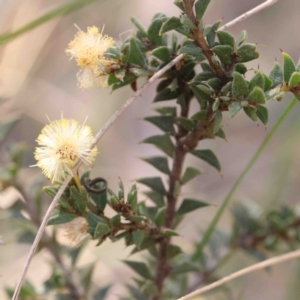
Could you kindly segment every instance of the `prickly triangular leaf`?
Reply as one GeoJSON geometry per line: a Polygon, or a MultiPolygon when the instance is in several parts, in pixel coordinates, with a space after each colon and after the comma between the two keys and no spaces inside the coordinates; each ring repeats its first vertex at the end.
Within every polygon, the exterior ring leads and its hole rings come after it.
{"type": "Polygon", "coordinates": [[[159,177],[148,177],[144,178],[141,178],[136,181],[140,183],[141,183],[147,186],[153,190],[157,192],[162,195],[165,195],[166,193],[166,191],[161,178],[159,177]]]}
{"type": "Polygon", "coordinates": [[[232,47],[233,49],[235,44],[234,36],[227,32],[226,31],[218,30],[217,33],[218,38],[221,45],[227,45],[232,47]]]}
{"type": "Polygon", "coordinates": [[[268,111],[266,107],[265,106],[257,105],[257,112],[256,112],[258,117],[264,125],[267,125],[268,121],[268,111]]]}
{"type": "Polygon", "coordinates": [[[283,52],[282,53],[284,61],[283,72],[284,70],[284,81],[288,83],[292,75],[292,73],[296,71],[296,68],[293,60],[287,53],[283,52]]]}
{"type": "Polygon", "coordinates": [[[160,156],[151,156],[153,157],[141,158],[146,162],[147,162],[157,169],[163,173],[168,174],[170,173],[170,170],[168,165],[168,161],[166,157],[160,156]]]}
{"type": "Polygon", "coordinates": [[[186,198],[188,199],[184,199],[182,203],[177,212],[179,215],[188,213],[200,208],[204,207],[209,206],[209,204],[205,202],[199,200],[193,199],[192,199],[186,198]]]}
{"type": "Polygon", "coordinates": [[[168,62],[170,59],[170,55],[168,47],[164,46],[162,46],[157,48],[152,51],[152,55],[161,60],[161,61],[168,62]]]}
{"type": "Polygon", "coordinates": [[[255,87],[252,91],[248,96],[247,98],[252,101],[259,104],[264,104],[266,103],[266,99],[264,93],[262,89],[258,87],[255,87]]]}
{"type": "Polygon", "coordinates": [[[153,136],[148,138],[141,142],[144,143],[153,144],[164,152],[171,157],[173,157],[174,152],[175,148],[170,137],[170,135],[167,134],[163,135],[159,135],[153,136]]]}
{"type": "Polygon", "coordinates": [[[188,182],[198,176],[202,174],[203,173],[199,170],[195,168],[191,167],[187,167],[182,177],[180,182],[181,182],[182,185],[186,184],[188,182]]]}
{"type": "Polygon", "coordinates": [[[195,10],[197,19],[200,20],[203,18],[203,14],[204,15],[207,8],[211,0],[197,0],[197,2],[195,4],[195,10]]]}
{"type": "Polygon", "coordinates": [[[160,30],[159,34],[162,35],[162,34],[174,29],[175,29],[182,26],[179,18],[175,17],[171,17],[164,23],[163,24],[160,30]]]}
{"type": "Polygon", "coordinates": [[[165,132],[174,133],[175,131],[173,124],[174,122],[174,118],[170,116],[149,116],[151,117],[146,117],[143,119],[155,125],[163,131],[165,132]]]}
{"type": "Polygon", "coordinates": [[[282,84],[283,80],[283,72],[281,67],[278,62],[275,62],[271,71],[269,77],[272,81],[272,83],[271,87],[274,87],[280,84],[282,84]]]}
{"type": "Polygon", "coordinates": [[[244,96],[247,96],[248,94],[248,86],[246,81],[243,77],[242,75],[237,72],[234,72],[233,75],[232,91],[233,95],[236,99],[238,99],[244,96]]]}
{"type": "Polygon", "coordinates": [[[211,150],[207,149],[205,150],[193,150],[191,153],[197,157],[203,160],[215,168],[219,171],[221,171],[221,166],[216,156],[211,150]]]}
{"type": "Polygon", "coordinates": [[[145,57],[137,43],[137,42],[135,38],[132,38],[130,42],[129,52],[128,57],[128,62],[130,62],[132,64],[138,65],[142,67],[145,65],[145,57]]]}
{"type": "Polygon", "coordinates": [[[231,63],[232,59],[232,54],[234,51],[234,50],[231,46],[227,45],[217,45],[211,49],[219,58],[221,62],[228,65],[231,63]]]}
{"type": "Polygon", "coordinates": [[[265,82],[263,74],[259,71],[257,71],[255,75],[251,80],[249,84],[249,91],[252,91],[256,85],[257,86],[260,87],[263,91],[265,87],[265,82]]]}

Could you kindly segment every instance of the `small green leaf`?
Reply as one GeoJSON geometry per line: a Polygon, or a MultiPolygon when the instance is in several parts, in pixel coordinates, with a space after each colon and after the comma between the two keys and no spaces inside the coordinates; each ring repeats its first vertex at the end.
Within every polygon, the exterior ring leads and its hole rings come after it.
{"type": "Polygon", "coordinates": [[[220,20],[218,21],[211,26],[209,30],[207,30],[206,38],[209,46],[210,47],[212,48],[215,44],[215,39],[216,33],[220,24],[221,24],[222,20],[220,20]]]}
{"type": "Polygon", "coordinates": [[[282,53],[284,61],[283,69],[284,77],[284,81],[288,83],[292,75],[296,70],[296,68],[293,60],[287,53],[283,52],[282,53]]]}
{"type": "Polygon", "coordinates": [[[181,15],[180,20],[181,23],[191,29],[196,29],[197,27],[189,17],[185,14],[183,15],[181,15]]]}
{"type": "Polygon", "coordinates": [[[160,30],[159,35],[163,35],[162,34],[167,32],[171,30],[173,30],[179,27],[181,27],[181,22],[179,18],[175,17],[171,17],[164,23],[163,24],[160,30]]]}
{"type": "Polygon", "coordinates": [[[265,74],[263,73],[265,85],[264,91],[268,91],[272,85],[273,83],[271,79],[265,74]]]}
{"type": "Polygon", "coordinates": [[[168,174],[166,175],[170,174],[170,170],[168,165],[168,161],[166,157],[160,156],[151,156],[153,157],[143,158],[141,159],[150,164],[157,169],[163,173],[168,174]]]}
{"type": "Polygon", "coordinates": [[[176,107],[166,106],[162,106],[164,107],[159,107],[155,108],[155,112],[156,111],[161,114],[164,115],[169,116],[176,117],[177,114],[176,107]]]}
{"type": "Polygon", "coordinates": [[[256,49],[257,48],[256,44],[245,44],[236,50],[238,51],[236,51],[239,57],[239,63],[242,63],[251,61],[258,58],[259,56],[259,54],[256,49]]]}
{"type": "Polygon", "coordinates": [[[172,245],[172,244],[168,246],[167,251],[167,257],[168,259],[172,259],[173,258],[181,253],[182,253],[182,251],[180,247],[175,245],[172,245]]]}
{"type": "Polygon", "coordinates": [[[233,118],[239,111],[242,107],[241,103],[239,102],[231,102],[228,107],[230,117],[233,118]]]}
{"type": "Polygon", "coordinates": [[[47,226],[68,223],[77,217],[75,214],[68,211],[60,207],[56,207],[58,208],[55,208],[51,214],[51,215],[47,224],[47,226]]]}
{"type": "Polygon", "coordinates": [[[178,117],[176,118],[179,123],[188,131],[192,131],[195,127],[196,126],[196,122],[193,120],[183,117],[178,117]]]}
{"type": "Polygon", "coordinates": [[[257,86],[263,90],[264,90],[265,86],[265,82],[263,74],[259,71],[257,71],[255,75],[251,80],[249,84],[249,91],[251,91],[257,86]]]}
{"type": "Polygon", "coordinates": [[[193,82],[197,83],[201,83],[203,81],[207,81],[207,80],[215,78],[215,74],[213,72],[209,71],[204,71],[198,74],[193,78],[193,82]]]}
{"type": "Polygon", "coordinates": [[[176,91],[171,91],[171,89],[169,88],[167,88],[158,93],[154,99],[154,102],[158,102],[168,100],[176,99],[179,95],[180,94],[176,91]]]}
{"type": "Polygon", "coordinates": [[[147,191],[143,193],[150,199],[159,207],[161,207],[165,205],[164,201],[164,197],[160,194],[153,191],[153,190],[149,190],[151,191],[147,191]]]}
{"type": "Polygon", "coordinates": [[[157,192],[162,195],[165,195],[166,193],[166,191],[161,178],[159,177],[148,177],[144,178],[141,178],[136,181],[140,183],[141,183],[147,186],[153,190],[157,192]]]}
{"type": "Polygon", "coordinates": [[[177,232],[170,229],[166,229],[164,232],[165,235],[168,236],[179,236],[179,234],[177,232]]]}
{"type": "Polygon", "coordinates": [[[175,147],[171,139],[169,134],[164,134],[166,135],[158,135],[150,137],[142,141],[142,143],[152,144],[154,145],[165,153],[171,157],[173,157],[174,151],[175,151],[175,147]]]}
{"type": "Polygon", "coordinates": [[[248,107],[244,107],[243,109],[246,114],[249,118],[255,122],[257,122],[258,116],[257,118],[256,108],[248,107]]]}
{"type": "Polygon", "coordinates": [[[218,132],[215,133],[215,136],[219,137],[226,140],[226,136],[224,131],[223,131],[221,127],[218,132]]]}
{"type": "Polygon", "coordinates": [[[266,107],[265,106],[257,105],[257,112],[256,112],[258,117],[265,126],[267,125],[268,121],[268,111],[266,107]]]}
{"type": "Polygon", "coordinates": [[[150,42],[156,46],[162,46],[162,37],[160,34],[160,30],[163,24],[163,21],[159,18],[158,18],[154,20],[149,27],[148,30],[147,34],[150,41],[150,42]]]}
{"type": "Polygon", "coordinates": [[[213,152],[211,150],[207,149],[205,150],[193,150],[191,153],[197,157],[203,160],[215,168],[219,171],[221,171],[221,167],[219,162],[217,158],[213,152]]]}
{"type": "Polygon", "coordinates": [[[127,196],[127,202],[131,207],[131,208],[135,213],[137,210],[137,204],[138,200],[137,195],[137,188],[135,183],[133,183],[129,192],[127,196]]]}
{"type": "Polygon", "coordinates": [[[133,74],[131,73],[126,73],[125,78],[124,76],[123,82],[121,81],[117,81],[119,82],[114,83],[112,89],[113,91],[130,84],[136,81],[137,77],[133,74]]]}
{"type": "Polygon", "coordinates": [[[156,91],[159,92],[160,92],[166,88],[171,84],[173,80],[171,79],[166,79],[161,81],[160,81],[158,85],[157,86],[156,91]]]}
{"type": "Polygon", "coordinates": [[[195,7],[196,17],[199,21],[200,20],[202,19],[209,4],[211,0],[197,0],[196,4],[195,2],[195,7]]]}
{"type": "Polygon", "coordinates": [[[139,248],[141,245],[145,237],[145,231],[143,230],[137,230],[132,233],[133,239],[134,244],[139,248]]]}
{"type": "Polygon", "coordinates": [[[110,233],[110,229],[108,225],[104,223],[100,222],[99,222],[96,227],[93,235],[94,238],[100,238],[109,233],[110,233]]]}
{"type": "Polygon", "coordinates": [[[138,68],[129,68],[129,72],[130,72],[136,76],[139,77],[149,77],[147,76],[151,75],[150,71],[138,68]]]}
{"type": "Polygon", "coordinates": [[[199,170],[195,168],[191,167],[187,167],[180,181],[182,185],[186,184],[188,182],[193,179],[202,174],[203,173],[199,170]]]}
{"type": "Polygon", "coordinates": [[[134,261],[126,260],[122,261],[126,264],[138,274],[142,277],[146,278],[147,279],[152,279],[152,277],[145,263],[134,261]]]}
{"type": "Polygon", "coordinates": [[[70,190],[71,198],[70,203],[73,208],[81,214],[85,214],[87,203],[88,202],[87,193],[84,187],[81,186],[79,192],[78,190],[75,186],[71,186],[70,190]]]}
{"type": "Polygon", "coordinates": [[[218,112],[217,110],[214,118],[214,124],[213,131],[214,133],[218,132],[221,126],[222,120],[222,112],[218,110],[218,112]]]}
{"type": "Polygon", "coordinates": [[[219,107],[220,103],[220,99],[221,98],[217,97],[214,102],[212,107],[213,111],[216,111],[219,107]]]}
{"type": "Polygon", "coordinates": [[[291,77],[289,83],[289,88],[298,87],[300,83],[300,73],[298,72],[294,72],[291,77]]]}
{"type": "Polygon", "coordinates": [[[112,226],[116,227],[120,225],[121,220],[121,216],[119,213],[117,214],[110,219],[110,222],[112,226]]]}
{"type": "Polygon", "coordinates": [[[182,0],[175,0],[174,2],[174,6],[175,5],[183,11],[184,11],[184,6],[182,0]]]}
{"type": "Polygon", "coordinates": [[[209,206],[209,204],[205,202],[193,199],[187,198],[188,199],[184,199],[182,203],[177,212],[177,214],[181,215],[184,214],[188,213],[200,208],[204,207],[209,206]]]}
{"type": "Polygon", "coordinates": [[[242,75],[237,72],[235,72],[233,73],[232,92],[233,96],[237,99],[242,98],[240,97],[247,96],[248,94],[248,86],[246,81],[243,77],[242,75]]]}
{"type": "Polygon", "coordinates": [[[168,62],[170,61],[170,55],[168,47],[164,46],[162,46],[157,48],[152,51],[152,55],[161,60],[161,61],[168,62]]]}
{"type": "Polygon", "coordinates": [[[215,46],[211,49],[218,57],[222,63],[227,65],[231,64],[232,58],[232,54],[234,51],[234,50],[231,46],[227,45],[218,45],[216,46],[215,46]]]}
{"type": "Polygon", "coordinates": [[[264,104],[266,103],[266,99],[264,93],[262,89],[258,87],[255,87],[252,91],[248,96],[247,99],[259,104],[264,104]]]}
{"type": "Polygon", "coordinates": [[[147,34],[147,33],[145,29],[139,22],[136,18],[132,17],[131,16],[131,20],[132,22],[141,33],[143,33],[143,34],[146,38],[147,34]]]}
{"type": "Polygon", "coordinates": [[[174,122],[174,118],[170,116],[150,116],[143,119],[153,124],[162,130],[162,131],[171,133],[171,134],[175,133],[175,130],[173,124],[174,122]]]}
{"type": "Polygon", "coordinates": [[[241,44],[245,42],[247,38],[247,33],[244,29],[243,32],[242,30],[237,40],[236,41],[235,48],[239,48],[241,44]]]}
{"type": "MultiPolygon", "coordinates": [[[[178,51],[178,54],[182,54],[195,55],[203,55],[201,49],[197,46],[195,44],[191,43],[181,47],[178,51]]],[[[204,58],[205,60],[205,57],[204,58]]]]}
{"type": "Polygon", "coordinates": [[[213,90],[206,85],[201,83],[202,84],[198,84],[197,87],[198,88],[203,92],[208,95],[211,96],[214,94],[213,90]]]}
{"type": "Polygon", "coordinates": [[[118,195],[118,199],[124,199],[124,186],[122,181],[120,177],[118,179],[118,188],[119,186],[118,195]]]}
{"type": "Polygon", "coordinates": [[[160,227],[164,224],[166,213],[166,207],[161,207],[156,214],[154,218],[154,221],[157,226],[160,227]]]}
{"type": "Polygon", "coordinates": [[[227,84],[223,86],[220,92],[222,95],[227,95],[232,89],[232,82],[228,82],[227,84]]]}
{"type": "Polygon", "coordinates": [[[278,85],[283,83],[283,72],[281,67],[278,62],[275,62],[271,71],[269,77],[272,81],[272,83],[271,87],[274,87],[278,85]]]}
{"type": "Polygon", "coordinates": [[[246,73],[248,70],[246,66],[247,65],[245,65],[242,63],[237,63],[234,67],[234,71],[235,71],[243,75],[246,74],[246,73]]]}
{"type": "Polygon", "coordinates": [[[200,105],[201,109],[202,110],[206,109],[207,103],[211,98],[210,96],[202,91],[194,84],[190,84],[190,87],[193,92],[195,97],[200,105]]]}
{"type": "Polygon", "coordinates": [[[145,57],[137,43],[136,39],[135,38],[131,38],[130,42],[128,58],[128,62],[132,64],[138,65],[142,67],[145,66],[145,57]]]}
{"type": "Polygon", "coordinates": [[[206,111],[202,110],[203,111],[199,111],[190,117],[192,118],[190,119],[197,121],[202,121],[206,120],[207,116],[205,115],[207,114],[206,111]]]}
{"type": "Polygon", "coordinates": [[[213,78],[208,80],[207,79],[207,83],[213,90],[218,91],[221,89],[222,85],[222,81],[218,78],[213,78]]]}
{"type": "Polygon", "coordinates": [[[221,45],[227,45],[231,47],[232,48],[234,48],[235,44],[234,36],[227,32],[226,31],[218,30],[217,33],[218,38],[221,45]]]}

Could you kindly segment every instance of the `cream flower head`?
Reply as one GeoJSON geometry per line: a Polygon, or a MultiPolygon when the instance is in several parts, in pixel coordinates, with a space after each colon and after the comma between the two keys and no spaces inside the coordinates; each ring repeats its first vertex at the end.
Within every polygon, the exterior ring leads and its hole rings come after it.
{"type": "Polygon", "coordinates": [[[37,140],[39,147],[36,148],[35,153],[35,158],[37,162],[36,166],[40,167],[46,177],[52,180],[52,182],[57,181],[62,181],[68,174],[72,174],[72,170],[75,164],[79,159],[88,165],[92,164],[97,153],[97,146],[90,150],[90,146],[94,139],[91,129],[89,126],[79,124],[76,120],[63,118],[52,122],[44,127],[41,133],[38,137],[37,140]]]}
{"type": "Polygon", "coordinates": [[[101,87],[107,85],[107,75],[105,71],[106,66],[110,64],[110,60],[105,57],[108,48],[112,46],[114,42],[113,38],[106,35],[102,35],[97,27],[93,26],[87,28],[87,32],[84,32],[78,28],[79,30],[75,36],[74,40],[70,42],[66,51],[67,54],[76,59],[78,65],[81,69],[77,75],[79,87],[84,88],[88,88],[100,86],[101,87]]]}
{"type": "Polygon", "coordinates": [[[78,217],[71,221],[71,222],[64,224],[60,226],[64,231],[64,236],[68,241],[70,245],[74,247],[78,247],[80,246],[83,239],[87,236],[88,236],[87,230],[89,226],[86,220],[82,217],[78,217]]]}

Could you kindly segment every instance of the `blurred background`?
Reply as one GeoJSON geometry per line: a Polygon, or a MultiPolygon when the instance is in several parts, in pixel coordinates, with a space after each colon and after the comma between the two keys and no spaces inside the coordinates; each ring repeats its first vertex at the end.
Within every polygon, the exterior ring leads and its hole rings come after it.
{"type": "MultiPolygon", "coordinates": [[[[82,123],[88,115],[88,123],[95,134],[116,110],[133,93],[129,86],[111,93],[109,88],[81,90],[77,87],[76,74],[78,70],[76,63],[66,56],[65,49],[77,30],[74,23],[83,30],[92,25],[102,28],[105,23],[105,32],[121,43],[135,29],[129,18],[134,15],[146,28],[155,13],[162,12],[168,16],[179,15],[179,10],[173,4],[173,0],[98,0],[65,16],[57,17],[9,42],[0,46],[0,97],[7,99],[0,111],[2,121],[12,114],[21,115],[21,119],[2,144],[3,149],[10,141],[25,141],[26,150],[22,164],[24,169],[20,175],[24,182],[40,175],[40,169],[27,167],[35,163],[33,156],[35,140],[43,126],[48,123],[46,115],[52,120],[60,118],[62,112],[66,118],[73,118],[82,123]]],[[[188,251],[201,231],[205,229],[222,201],[267,133],[263,125],[258,126],[249,119],[240,114],[232,120],[227,116],[223,119],[228,143],[221,139],[205,141],[199,147],[213,149],[222,164],[223,179],[215,170],[191,157],[187,158],[187,164],[199,165],[206,172],[183,189],[182,195],[203,200],[216,205],[189,214],[178,230],[182,235],[177,242],[188,251]]],[[[293,205],[299,203],[300,135],[300,106],[296,105],[235,195],[234,201],[252,200],[267,208],[283,203],[293,205]]],[[[92,178],[97,176],[106,177],[111,188],[116,188],[118,176],[122,178],[127,190],[134,178],[157,175],[157,171],[137,158],[159,153],[153,146],[138,144],[143,139],[159,131],[151,125],[141,120],[145,116],[152,114],[154,106],[152,102],[155,92],[155,83],[117,121],[99,143],[99,154],[92,170],[92,178]]],[[[248,41],[258,44],[260,55],[259,68],[268,74],[276,58],[281,62],[280,48],[289,53],[297,62],[299,55],[300,35],[299,0],[279,0],[277,4],[228,29],[235,36],[245,28],[248,33],[248,41]]],[[[299,264],[294,261],[272,268],[269,272],[261,271],[234,282],[246,300],[254,299],[291,300],[300,298],[299,286],[296,282],[300,271],[299,264]]],[[[96,249],[92,241],[82,255],[79,264],[98,263],[92,279],[101,285],[114,281],[108,300],[118,299],[131,271],[121,262],[129,253],[122,243],[113,244],[108,241],[96,249]]],[[[5,299],[3,287],[15,285],[29,249],[29,244],[16,243],[13,226],[4,218],[0,218],[0,231],[4,244],[0,246],[0,299],[5,299]]],[[[62,0],[43,1],[25,0],[0,0],[0,33],[14,30],[62,4],[62,0]]],[[[223,25],[250,9],[260,4],[263,0],[212,0],[205,21],[208,25],[223,17],[223,25]]],[[[42,251],[34,258],[27,277],[36,284],[44,280],[49,272],[49,253],[42,251]]],[[[284,99],[280,102],[272,101],[268,102],[269,114],[269,129],[274,124],[290,99],[284,99]]],[[[225,274],[254,262],[237,253],[231,260],[225,274]]],[[[3,210],[18,197],[16,190],[9,188],[0,193],[0,206],[3,210]]],[[[224,229],[230,229],[231,220],[229,210],[218,225],[224,229]]],[[[257,68],[257,60],[248,66],[257,68]]]]}

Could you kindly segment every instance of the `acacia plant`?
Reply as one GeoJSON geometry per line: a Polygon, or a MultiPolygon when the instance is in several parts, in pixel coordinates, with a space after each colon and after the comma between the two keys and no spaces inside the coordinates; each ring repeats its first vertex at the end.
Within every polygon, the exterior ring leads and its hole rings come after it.
{"type": "MultiPolygon", "coordinates": [[[[276,61],[270,73],[257,69],[248,70],[247,63],[259,58],[257,45],[247,41],[247,32],[243,30],[237,38],[221,28],[221,19],[212,25],[205,25],[202,19],[211,0],[175,0],[174,4],[179,8],[178,16],[167,16],[161,13],[155,14],[147,30],[135,17],[131,19],[137,31],[128,37],[122,45],[118,45],[96,27],[89,27],[86,33],[80,29],[66,51],[79,65],[78,81],[81,88],[110,86],[113,91],[129,85],[137,92],[139,77],[150,78],[166,66],[172,66],[161,74],[154,99],[156,114],[143,118],[163,131],[160,135],[147,137],[141,142],[156,146],[163,154],[142,159],[158,170],[163,176],[137,178],[126,194],[121,178],[118,179],[119,191],[112,191],[103,177],[90,178],[90,172],[72,171],[78,159],[89,165],[94,161],[97,150],[94,143],[90,148],[93,137],[88,126],[79,124],[74,120],[63,118],[46,126],[38,139],[39,146],[35,153],[37,164],[52,181],[51,185],[44,187],[44,192],[53,199],[69,173],[74,177],[66,187],[48,222],[48,227],[62,224],[71,243],[78,246],[84,238],[92,239],[98,247],[107,240],[115,241],[124,240],[125,245],[132,248],[131,254],[145,251],[144,261],[130,259],[123,261],[138,275],[127,285],[130,296],[120,296],[120,299],[177,299],[198,287],[218,279],[216,271],[234,250],[240,248],[250,254],[263,255],[262,247],[271,253],[276,253],[299,241],[299,218],[295,210],[287,207],[270,212],[264,221],[250,214],[245,206],[239,205],[233,210],[234,224],[230,238],[223,239],[213,223],[202,240],[196,242],[193,252],[185,253],[178,245],[173,243],[173,237],[178,235],[176,228],[187,214],[211,204],[200,200],[181,197],[181,188],[202,174],[196,166],[185,166],[186,155],[192,155],[207,163],[221,173],[221,164],[212,150],[201,148],[202,140],[218,138],[227,140],[222,124],[223,116],[228,114],[232,119],[239,113],[256,123],[261,122],[266,126],[268,122],[267,102],[272,100],[281,101],[287,91],[300,100],[300,63],[296,65],[287,53],[283,52],[283,67],[276,61]],[[150,189],[144,193],[148,201],[138,199],[138,184],[146,185],[150,189]],[[218,250],[220,244],[227,248],[226,254],[212,252],[218,250]],[[114,217],[108,217],[106,210],[108,206],[115,211],[114,217]],[[197,110],[191,110],[191,101],[197,101],[197,110]],[[218,246],[211,246],[212,253],[204,247],[214,243],[218,246]],[[180,56],[176,63],[171,63],[180,56]]],[[[52,247],[45,242],[40,245],[48,247],[56,260],[51,278],[44,284],[44,291],[51,289],[57,292],[57,299],[103,299],[109,288],[105,287],[96,291],[91,282],[92,269],[75,271],[76,259],[82,247],[64,249],[72,258],[72,268],[76,278],[84,278],[84,283],[76,283],[60,262],[59,253],[64,250],[56,241],[54,230],[52,247]]],[[[28,281],[21,291],[25,300],[27,293],[33,298],[38,294],[28,281]]],[[[231,291],[225,288],[221,292],[233,300],[231,291]]]]}

